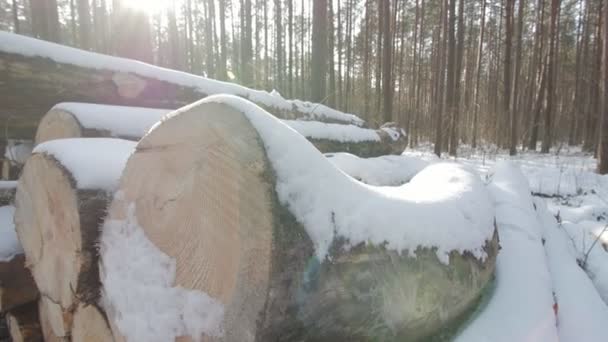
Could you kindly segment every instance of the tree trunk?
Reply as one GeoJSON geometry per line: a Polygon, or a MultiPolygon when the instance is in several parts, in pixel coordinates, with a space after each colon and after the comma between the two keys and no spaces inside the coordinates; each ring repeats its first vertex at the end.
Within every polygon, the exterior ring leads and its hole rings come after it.
{"type": "Polygon", "coordinates": [[[435,124],[435,132],[434,153],[440,158],[443,145],[443,120],[444,116],[443,114],[446,102],[445,90],[446,86],[445,80],[446,60],[446,53],[448,41],[448,14],[449,0],[444,0],[442,4],[440,20],[441,22],[441,37],[437,40],[439,50],[437,64],[436,74],[437,72],[436,80],[437,98],[435,111],[437,118],[435,124]]]}
{"type": "Polygon", "coordinates": [[[556,59],[557,59],[556,52],[556,47],[558,36],[557,17],[559,12],[560,0],[552,0],[550,28],[550,40],[547,73],[547,104],[545,110],[545,127],[541,153],[548,153],[552,144],[553,124],[552,120],[554,115],[553,111],[555,90],[554,80],[556,59]]]}
{"type": "Polygon", "coordinates": [[[487,0],[482,0],[480,32],[478,48],[477,56],[476,69],[476,77],[474,95],[473,124],[472,143],[472,147],[475,148],[477,147],[478,131],[478,116],[480,104],[479,99],[479,91],[481,75],[481,71],[483,54],[483,44],[485,33],[486,5],[487,0]]]}
{"type": "Polygon", "coordinates": [[[314,0],[313,11],[313,25],[312,48],[311,75],[311,97],[312,101],[322,103],[325,97],[326,89],[325,91],[327,68],[327,0],[314,0]]]}
{"type": "Polygon", "coordinates": [[[510,146],[509,155],[516,155],[516,141],[514,140],[516,137],[516,117],[514,112],[511,107],[511,97],[513,85],[512,82],[512,50],[514,18],[514,10],[515,0],[506,0],[505,7],[505,44],[504,67],[504,84],[503,107],[503,115],[509,119],[510,125],[510,146]]]}
{"type": "Polygon", "coordinates": [[[77,0],[78,15],[79,21],[78,19],[79,27],[78,33],[79,38],[78,43],[80,48],[87,50],[92,50],[91,27],[91,16],[90,11],[89,0],[77,0]]]}
{"type": "Polygon", "coordinates": [[[32,27],[32,36],[45,40],[60,43],[60,37],[58,9],[56,0],[31,0],[30,4],[32,27]]]}
{"type": "Polygon", "coordinates": [[[603,92],[604,104],[601,116],[600,141],[598,151],[598,174],[608,174],[608,3],[604,5],[604,33],[603,31],[604,38],[603,61],[604,66],[603,73],[604,78],[603,81],[604,85],[603,92]]]}
{"type": "Polygon", "coordinates": [[[284,72],[283,53],[282,20],[281,4],[281,0],[274,0],[275,20],[275,42],[276,64],[276,74],[275,87],[279,89],[279,91],[283,91],[284,72]]]}
{"type": "Polygon", "coordinates": [[[251,4],[251,0],[244,0],[244,15],[243,19],[245,26],[241,32],[241,66],[242,70],[241,74],[242,82],[245,86],[253,86],[253,67],[252,60],[253,54],[252,47],[251,4]]]}
{"type": "Polygon", "coordinates": [[[226,16],[226,0],[219,0],[219,9],[220,31],[220,55],[218,61],[218,70],[217,75],[218,79],[223,80],[227,80],[227,42],[225,18],[226,16]]]}
{"type": "Polygon", "coordinates": [[[22,254],[13,257],[10,261],[0,261],[0,312],[5,313],[16,308],[35,301],[38,297],[38,290],[31,275],[30,271],[26,268],[24,255],[22,254]]]}
{"type": "Polygon", "coordinates": [[[151,35],[149,21],[148,17],[146,13],[120,4],[117,8],[113,8],[112,39],[114,46],[114,53],[118,56],[137,60],[148,63],[152,63],[153,57],[151,35]]]}
{"type": "MultiPolygon", "coordinates": [[[[328,43],[329,76],[329,80],[328,81],[329,85],[327,91],[328,95],[328,105],[334,108],[336,107],[336,87],[335,64],[334,54],[335,52],[335,36],[334,21],[333,0],[329,0],[328,3],[329,8],[328,19],[329,28],[328,31],[329,36],[328,43]]],[[[365,110],[363,114],[365,118],[369,114],[365,110]]]]}
{"type": "Polygon", "coordinates": [[[13,342],[33,342],[42,341],[42,334],[36,302],[32,302],[32,303],[22,306],[8,313],[6,318],[11,338],[13,342]]]}
{"type": "Polygon", "coordinates": [[[20,29],[19,13],[18,8],[17,0],[12,0],[12,4],[11,2],[12,7],[13,27],[13,32],[19,34],[21,30],[20,29]]]}
{"type": "MultiPolygon", "coordinates": [[[[243,112],[225,103],[203,102],[165,121],[139,142],[124,171],[119,188],[123,196],[114,199],[108,212],[108,225],[103,231],[101,256],[105,277],[117,277],[123,271],[112,257],[121,254],[128,244],[118,244],[122,237],[110,234],[110,229],[116,233],[136,225],[154,246],[175,262],[175,286],[202,292],[223,305],[223,341],[323,340],[328,341],[403,341],[422,339],[438,333],[465,316],[490,278],[497,251],[497,237],[485,244],[488,257],[482,262],[468,253],[450,252],[450,265],[441,264],[434,250],[419,247],[415,258],[368,242],[346,249],[340,238],[334,238],[330,261],[315,254],[315,247],[306,230],[276,195],[277,180],[261,135],[243,112]],[[412,308],[411,300],[420,304],[412,308]]],[[[316,153],[288,130],[274,130],[289,145],[302,149],[306,156],[316,153]]],[[[110,326],[123,307],[115,290],[107,295],[110,326]]],[[[114,329],[115,336],[130,333],[114,329]]],[[[302,175],[311,170],[298,170],[302,175]]],[[[182,336],[195,339],[201,336],[182,336]]]]}
{"type": "Polygon", "coordinates": [[[455,66],[454,71],[454,104],[452,113],[452,117],[450,129],[450,140],[449,155],[456,156],[459,143],[459,131],[458,127],[460,123],[459,112],[460,112],[461,86],[461,78],[463,65],[464,47],[465,44],[464,39],[464,0],[459,0],[458,21],[458,36],[455,66]]]}
{"type": "Polygon", "coordinates": [[[384,42],[383,47],[383,73],[382,78],[383,86],[382,84],[383,100],[383,118],[384,122],[391,122],[393,118],[392,114],[393,96],[393,92],[392,65],[391,56],[392,52],[391,48],[392,46],[391,37],[391,27],[390,23],[391,13],[390,0],[383,0],[383,11],[382,16],[384,16],[383,27],[382,29],[384,42]]]}
{"type": "Polygon", "coordinates": [[[98,239],[102,220],[105,215],[111,194],[120,176],[125,162],[134,147],[134,143],[115,139],[82,139],[77,141],[57,140],[38,146],[42,149],[30,157],[23,170],[16,193],[15,229],[24,250],[28,266],[44,301],[44,314],[49,320],[56,336],[69,336],[74,312],[79,303],[93,304],[98,302],[100,295],[100,283],[98,263],[98,239]],[[79,146],[78,151],[72,146],[79,146]]]}

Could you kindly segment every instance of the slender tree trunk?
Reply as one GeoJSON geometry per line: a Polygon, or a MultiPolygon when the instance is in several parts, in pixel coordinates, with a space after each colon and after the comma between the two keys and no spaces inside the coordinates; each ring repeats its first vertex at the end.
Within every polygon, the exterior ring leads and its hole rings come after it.
{"type": "MultiPolygon", "coordinates": [[[[451,128],[454,124],[453,120],[456,109],[455,97],[456,67],[456,37],[455,33],[456,19],[456,0],[449,0],[448,17],[448,42],[447,73],[446,96],[446,112],[449,124],[448,133],[451,132],[451,128]]],[[[456,155],[455,151],[449,150],[450,155],[456,155]]]]}
{"type": "Polygon", "coordinates": [[[371,116],[369,103],[370,101],[370,90],[371,86],[370,77],[370,52],[371,48],[370,46],[371,42],[370,37],[370,27],[371,23],[370,4],[372,0],[365,0],[364,38],[365,48],[363,52],[364,53],[363,72],[364,85],[363,89],[364,93],[364,113],[366,121],[371,121],[371,116]]]}
{"type": "Polygon", "coordinates": [[[327,67],[327,0],[314,0],[313,9],[313,22],[312,51],[311,76],[311,100],[315,102],[322,102],[325,96],[325,90],[327,67]]]}
{"type": "Polygon", "coordinates": [[[459,140],[459,136],[458,131],[461,93],[460,87],[463,61],[464,45],[464,0],[459,0],[458,19],[458,39],[455,59],[456,58],[454,70],[454,99],[452,111],[452,119],[450,129],[450,141],[449,154],[456,157],[459,140]]]}
{"type": "Polygon", "coordinates": [[[511,139],[509,154],[514,156],[516,153],[516,122],[514,114],[511,108],[511,91],[513,86],[512,81],[512,50],[513,34],[514,8],[515,0],[506,0],[505,5],[505,43],[504,66],[504,83],[503,108],[503,114],[507,118],[509,118],[510,125],[511,139]]]}
{"type": "Polygon", "coordinates": [[[287,0],[288,12],[288,33],[289,43],[288,66],[288,91],[289,97],[294,97],[293,84],[293,44],[294,46],[293,37],[294,37],[293,32],[293,0],[287,0]]]}
{"type": "MultiPolygon", "coordinates": [[[[329,51],[328,55],[329,67],[329,81],[328,100],[328,104],[332,107],[336,107],[336,94],[335,90],[336,84],[335,70],[334,51],[335,47],[334,30],[334,21],[333,0],[328,0],[328,22],[329,26],[328,35],[329,51]]],[[[363,112],[365,116],[368,112],[363,112]]]]}
{"type": "Polygon", "coordinates": [[[377,61],[375,73],[375,79],[376,101],[376,113],[380,113],[381,107],[381,85],[382,75],[381,71],[382,63],[382,48],[383,50],[382,38],[383,30],[381,29],[383,26],[383,21],[389,19],[380,14],[383,12],[383,7],[382,0],[378,0],[377,3],[378,18],[377,37],[376,47],[377,61]]]}
{"type": "Polygon", "coordinates": [[[283,59],[283,50],[282,23],[282,19],[281,0],[274,0],[275,18],[275,35],[276,33],[275,41],[276,65],[276,78],[275,85],[281,92],[283,89],[284,70],[283,59]]]}
{"type": "Polygon", "coordinates": [[[519,90],[522,59],[522,46],[523,26],[525,6],[525,0],[519,0],[517,36],[516,58],[515,65],[515,78],[513,84],[512,93],[513,101],[511,107],[511,129],[510,154],[514,155],[516,152],[518,141],[518,117],[521,106],[520,105],[520,96],[521,92],[519,90]]]}
{"type": "Polygon", "coordinates": [[[442,6],[441,14],[442,32],[441,38],[438,41],[439,49],[439,53],[437,73],[437,101],[436,99],[437,106],[436,110],[437,114],[435,134],[434,153],[440,157],[443,145],[443,113],[445,106],[445,94],[444,94],[446,58],[446,53],[448,42],[448,14],[449,0],[444,0],[442,6]]]}
{"type": "Polygon", "coordinates": [[[251,0],[244,0],[243,18],[245,24],[241,32],[241,75],[242,83],[246,86],[253,86],[253,67],[252,36],[252,29],[251,0]]]}
{"type": "Polygon", "coordinates": [[[480,32],[478,48],[476,68],[476,77],[474,95],[473,123],[472,143],[472,147],[477,148],[478,126],[478,116],[480,104],[479,101],[479,91],[481,74],[481,70],[483,54],[483,44],[485,33],[486,5],[486,0],[482,0],[481,15],[480,32]]]}
{"type": "Polygon", "coordinates": [[[20,29],[19,12],[17,0],[12,0],[12,7],[13,27],[13,32],[19,34],[21,30],[20,29]]]}
{"type": "Polygon", "coordinates": [[[392,109],[393,87],[392,76],[391,45],[391,27],[389,18],[391,18],[390,7],[390,0],[383,0],[383,15],[385,19],[383,25],[383,35],[384,39],[383,56],[383,74],[382,78],[383,84],[382,88],[383,94],[383,118],[384,122],[392,122],[392,109]]]}
{"type": "Polygon", "coordinates": [[[547,104],[545,110],[545,127],[541,153],[548,153],[552,143],[553,125],[552,118],[553,120],[555,86],[554,81],[555,72],[554,70],[556,62],[556,47],[558,36],[557,18],[559,10],[560,2],[559,0],[552,0],[550,30],[550,41],[547,74],[547,104]]]}
{"type": "Polygon", "coordinates": [[[91,34],[91,16],[90,11],[89,0],[78,0],[77,3],[79,23],[79,37],[78,44],[79,42],[79,47],[86,50],[90,50],[92,48],[91,43],[92,43],[91,34]]]}
{"type": "MultiPolygon", "coordinates": [[[[227,45],[226,26],[225,22],[226,14],[226,5],[225,0],[219,0],[219,5],[220,45],[220,57],[218,63],[217,77],[221,80],[227,80],[227,45]]],[[[267,43],[267,31],[266,26],[264,30],[265,36],[265,48],[267,43]]],[[[265,7],[264,18],[266,21],[266,9],[265,7]]],[[[264,72],[268,73],[267,72],[266,67],[264,72]]]]}
{"type": "Polygon", "coordinates": [[[604,30],[603,35],[604,39],[603,60],[603,77],[604,75],[603,84],[603,93],[604,103],[601,115],[600,141],[598,151],[598,174],[608,174],[608,4],[604,4],[604,30]]]}

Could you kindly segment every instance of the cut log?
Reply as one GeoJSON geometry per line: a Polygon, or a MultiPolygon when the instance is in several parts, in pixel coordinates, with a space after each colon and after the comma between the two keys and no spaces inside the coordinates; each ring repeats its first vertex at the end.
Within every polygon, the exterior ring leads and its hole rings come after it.
{"type": "Polygon", "coordinates": [[[413,341],[450,330],[472,309],[492,274],[498,247],[491,202],[479,177],[448,163],[421,171],[408,185],[390,190],[363,185],[335,169],[309,142],[251,103],[229,96],[208,98],[163,121],[141,140],[127,164],[103,228],[100,248],[105,307],[115,336],[131,341],[198,340],[202,335],[220,341],[413,341]],[[425,197],[424,186],[437,186],[434,197],[425,197]],[[132,326],[134,322],[155,329],[147,332],[132,326]],[[456,241],[471,241],[471,245],[451,245],[456,241]],[[441,237],[462,235],[461,240],[441,237]],[[136,303],[146,302],[146,309],[136,303]]]}
{"type": "Polygon", "coordinates": [[[276,116],[288,119],[307,119],[363,125],[363,121],[354,115],[340,112],[323,105],[296,100],[285,100],[280,95],[251,89],[238,85],[154,66],[136,61],[89,52],[5,32],[0,32],[0,70],[2,70],[2,82],[0,82],[0,97],[3,101],[0,111],[0,119],[7,124],[7,130],[16,136],[33,138],[38,121],[52,106],[60,102],[69,101],[175,109],[212,94],[223,93],[241,96],[255,102],[276,116]]]}
{"type": "MultiPolygon", "coordinates": [[[[61,103],[54,106],[42,119],[38,127],[35,142],[38,144],[52,139],[86,137],[116,137],[132,140],[138,140],[169,111],[157,109],[77,103],[61,103]]],[[[386,128],[375,130],[363,128],[353,125],[331,124],[315,121],[284,120],[284,122],[306,137],[322,152],[349,152],[362,157],[367,157],[402,153],[406,146],[406,140],[403,132],[397,129],[390,130],[386,128]]]]}
{"type": "Polygon", "coordinates": [[[4,262],[0,262],[0,312],[6,312],[22,305],[35,301],[38,296],[38,291],[30,272],[26,267],[24,263],[25,259],[24,255],[17,255],[9,261],[4,262]]]}
{"type": "Polygon", "coordinates": [[[65,334],[65,322],[61,314],[58,319],[51,316],[57,311],[53,311],[53,306],[49,306],[51,303],[45,297],[41,297],[41,298],[38,302],[38,309],[41,329],[45,342],[67,342],[71,339],[66,336],[59,336],[54,332],[56,331],[60,334],[65,334]]]}
{"type": "Polygon", "coordinates": [[[37,146],[32,156],[25,165],[19,182],[16,196],[15,227],[25,253],[27,264],[43,299],[42,307],[57,337],[68,336],[71,325],[71,316],[79,303],[96,303],[100,297],[97,243],[100,225],[110,198],[116,186],[124,165],[134,146],[133,142],[117,139],[65,139],[51,141],[37,146]]]}
{"type": "Polygon", "coordinates": [[[11,337],[13,342],[44,342],[38,315],[37,304],[34,302],[31,303],[12,310],[7,315],[7,323],[11,337]]]}
{"type": "Polygon", "coordinates": [[[114,340],[108,323],[104,313],[96,305],[89,305],[79,304],[74,316],[71,338],[72,342],[111,342],[114,340]]]}

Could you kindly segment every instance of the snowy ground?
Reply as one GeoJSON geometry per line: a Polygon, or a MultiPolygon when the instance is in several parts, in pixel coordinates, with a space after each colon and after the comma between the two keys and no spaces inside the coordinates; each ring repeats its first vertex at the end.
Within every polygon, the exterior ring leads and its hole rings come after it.
{"type": "MultiPolygon", "coordinates": [[[[476,169],[486,181],[495,201],[497,221],[502,246],[497,263],[496,285],[488,301],[462,331],[456,341],[608,341],[604,328],[608,323],[608,231],[608,176],[595,175],[596,160],[576,148],[554,150],[547,155],[527,152],[511,158],[507,152],[491,148],[473,150],[465,146],[459,150],[459,158],[443,157],[476,169]]],[[[427,144],[415,150],[406,150],[403,156],[415,157],[432,162],[437,160],[427,144]]]]}

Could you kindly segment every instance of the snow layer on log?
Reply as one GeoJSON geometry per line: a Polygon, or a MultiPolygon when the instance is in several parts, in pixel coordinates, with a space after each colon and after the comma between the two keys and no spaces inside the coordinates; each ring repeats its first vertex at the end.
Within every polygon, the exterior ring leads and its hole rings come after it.
{"type": "Polygon", "coordinates": [[[244,97],[261,104],[283,110],[290,110],[295,109],[308,115],[310,119],[326,119],[352,123],[358,125],[363,125],[364,121],[352,114],[346,114],[321,104],[317,104],[298,100],[286,100],[276,91],[269,93],[265,91],[251,89],[232,83],[215,80],[204,77],[159,67],[132,60],[95,53],[6,32],[0,32],[0,51],[29,56],[38,56],[51,59],[57,62],[70,64],[88,68],[112,70],[128,73],[133,73],[156,79],[194,88],[208,95],[219,94],[230,94],[244,97]]]}
{"type": "Polygon", "coordinates": [[[23,250],[17,236],[14,225],[13,218],[15,210],[14,206],[4,206],[0,208],[0,262],[6,262],[11,260],[15,255],[22,254],[23,250]]]}
{"type": "MultiPolygon", "coordinates": [[[[575,342],[580,341],[597,342],[606,341],[605,326],[608,321],[608,307],[599,295],[593,283],[585,272],[577,263],[577,253],[565,231],[559,227],[555,218],[548,211],[544,200],[536,198],[535,203],[539,219],[545,228],[545,246],[558,307],[558,323],[559,341],[564,342],[575,342]]],[[[601,249],[601,245],[596,248],[601,249]]]]}
{"type": "Polygon", "coordinates": [[[517,166],[508,162],[500,162],[496,166],[489,188],[494,198],[496,209],[496,221],[500,238],[501,249],[498,254],[496,268],[496,287],[487,305],[456,340],[464,342],[501,341],[507,342],[516,341],[558,341],[555,316],[553,308],[552,284],[542,240],[543,227],[538,220],[530,193],[530,188],[525,177],[517,166]]]}
{"type": "Polygon", "coordinates": [[[62,165],[68,169],[74,178],[77,188],[82,189],[104,189],[110,191],[115,190],[118,184],[119,179],[126,163],[136,144],[137,143],[119,139],[101,138],[76,138],[72,139],[63,139],[50,141],[40,144],[34,149],[33,153],[43,153],[51,155],[59,161],[62,165]]]}
{"type": "Polygon", "coordinates": [[[407,251],[413,255],[418,247],[435,247],[438,258],[448,264],[450,251],[470,252],[479,259],[487,257],[484,247],[492,238],[494,230],[494,209],[488,193],[479,176],[471,170],[454,163],[438,163],[428,167],[414,177],[410,183],[395,188],[364,185],[352,178],[348,177],[331,163],[304,137],[256,105],[239,97],[227,95],[219,95],[209,97],[171,113],[168,117],[179,114],[200,103],[225,103],[242,112],[257,130],[265,146],[269,158],[277,177],[276,189],[280,202],[288,208],[305,228],[314,245],[317,256],[323,261],[335,236],[345,237],[351,246],[367,242],[378,245],[386,243],[386,248],[399,251],[407,251]]]}
{"type": "Polygon", "coordinates": [[[348,175],[367,184],[379,186],[394,186],[403,184],[409,182],[412,178],[429,164],[428,162],[416,157],[402,156],[395,156],[391,155],[372,158],[360,158],[354,155],[347,153],[329,153],[324,155],[337,167],[348,175]]]}
{"type": "MultiPolygon", "coordinates": [[[[200,336],[204,333],[209,336],[221,336],[223,332],[221,327],[224,311],[223,305],[203,292],[174,286],[176,269],[175,260],[163,253],[146,237],[135,216],[135,205],[130,203],[126,220],[107,220],[104,224],[100,241],[101,269],[101,277],[103,285],[103,306],[114,319],[116,325],[127,341],[171,341],[180,336],[200,336]],[[127,265],[124,260],[130,260],[127,265]],[[107,298],[112,298],[110,303],[107,298]]],[[[115,200],[120,200],[121,195],[119,191],[115,196],[115,200]]]]}
{"type": "Polygon", "coordinates": [[[343,142],[381,141],[381,138],[375,130],[363,128],[353,125],[347,125],[327,123],[311,121],[291,120],[283,120],[286,124],[307,138],[318,139],[326,139],[343,142]]]}
{"type": "Polygon", "coordinates": [[[83,128],[88,129],[97,129],[106,130],[110,132],[112,136],[117,137],[127,136],[130,137],[142,137],[147,131],[152,126],[171,110],[138,107],[118,106],[113,106],[85,103],[66,102],[55,105],[51,110],[56,109],[63,110],[73,114],[83,128]]]}

